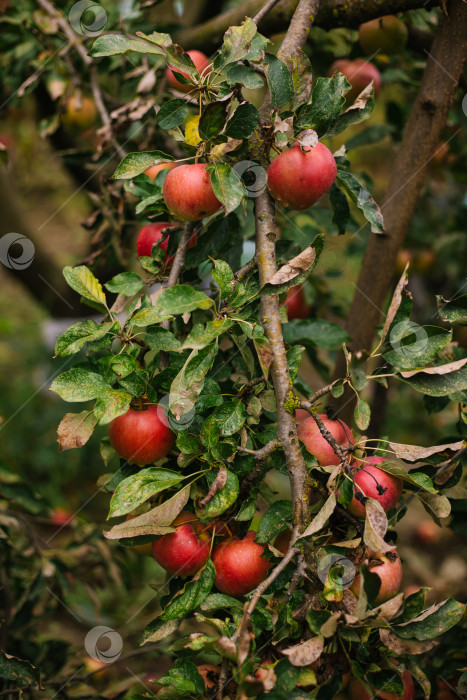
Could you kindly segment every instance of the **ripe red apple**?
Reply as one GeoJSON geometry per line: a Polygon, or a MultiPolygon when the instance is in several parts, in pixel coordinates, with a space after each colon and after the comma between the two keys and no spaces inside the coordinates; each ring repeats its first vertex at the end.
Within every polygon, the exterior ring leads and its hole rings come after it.
{"type": "Polygon", "coordinates": [[[457,700],[461,696],[455,691],[459,678],[455,679],[451,679],[450,681],[446,682],[442,680],[438,680],[437,683],[438,691],[437,689],[436,700],[457,700]]]}
{"type": "MultiPolygon", "coordinates": [[[[172,226],[167,222],[157,222],[148,224],[142,228],[138,236],[137,243],[137,251],[138,257],[144,256],[151,257],[153,245],[164,237],[163,229],[172,226]]],[[[163,251],[167,251],[169,240],[169,236],[167,236],[159,246],[163,251]]],[[[190,239],[188,248],[191,248],[196,245],[197,239],[196,235],[194,232],[190,239]]],[[[164,262],[169,265],[173,264],[174,256],[166,256],[164,262]]]]}
{"type": "Polygon", "coordinates": [[[306,304],[305,296],[301,285],[296,285],[298,286],[291,287],[288,291],[286,299],[283,303],[287,310],[288,320],[298,319],[307,319],[313,306],[306,304]]]}
{"type": "Polygon", "coordinates": [[[431,546],[439,543],[443,534],[443,529],[436,524],[431,518],[423,520],[416,526],[414,534],[416,539],[423,544],[431,546]]]}
{"type": "Polygon", "coordinates": [[[399,249],[396,260],[396,274],[401,275],[405,268],[407,263],[412,264],[413,260],[413,256],[412,252],[407,249],[399,249]]]}
{"type": "MultiPolygon", "coordinates": [[[[203,74],[204,72],[210,64],[208,57],[203,52],[196,50],[191,50],[186,52],[189,55],[200,74],[203,74]]],[[[190,84],[183,84],[178,81],[170,67],[168,67],[166,73],[167,80],[169,87],[177,90],[180,92],[188,92],[194,87],[190,84]]],[[[174,70],[187,78],[189,77],[188,73],[175,67],[174,70]]]]}
{"type": "Polygon", "coordinates": [[[361,681],[355,677],[352,678],[349,685],[349,694],[350,700],[372,700],[372,698],[379,698],[382,700],[413,700],[415,694],[415,690],[412,676],[406,668],[401,675],[404,689],[403,694],[399,695],[394,692],[378,690],[370,687],[370,686],[365,687],[361,681]]]}
{"type": "Polygon", "coordinates": [[[217,688],[220,671],[220,667],[210,664],[202,664],[197,667],[198,671],[203,678],[205,683],[206,690],[214,690],[217,688]]]}
{"type": "Polygon", "coordinates": [[[281,153],[270,165],[267,172],[268,187],[271,194],[277,202],[287,207],[297,210],[303,210],[309,208],[327,192],[335,180],[337,172],[337,166],[331,151],[319,141],[316,146],[302,149],[298,141],[293,147],[281,153]]]}
{"type": "Polygon", "coordinates": [[[310,413],[307,410],[299,408],[295,410],[295,420],[298,426],[302,423],[302,422],[310,417],[310,413]]]}
{"type": "Polygon", "coordinates": [[[179,166],[179,164],[175,162],[170,162],[168,163],[162,163],[158,165],[154,165],[149,167],[149,168],[143,172],[152,179],[150,180],[155,180],[158,173],[164,170],[171,170],[179,166]]]}
{"type": "MultiPolygon", "coordinates": [[[[340,464],[340,459],[326,439],[321,434],[317,425],[311,416],[299,425],[297,431],[298,437],[305,445],[308,451],[315,456],[321,466],[336,465],[340,464]]],[[[341,446],[345,447],[354,444],[353,434],[348,426],[343,421],[330,419],[324,414],[319,414],[326,428],[341,446]]]]}
{"type": "Polygon", "coordinates": [[[381,76],[377,68],[372,64],[360,58],[351,61],[347,59],[337,59],[331,66],[328,74],[332,76],[336,71],[340,72],[345,76],[352,87],[346,95],[346,99],[348,103],[353,102],[358,95],[373,81],[375,95],[379,94],[381,87],[381,76]]]}
{"type": "Polygon", "coordinates": [[[66,127],[82,129],[86,129],[93,125],[97,116],[97,110],[94,102],[90,97],[84,96],[79,96],[75,94],[70,97],[66,104],[65,111],[62,115],[62,122],[66,127]]]}
{"type": "Polygon", "coordinates": [[[261,556],[264,552],[264,546],[256,543],[254,539],[257,533],[249,531],[244,539],[235,539],[221,543],[215,548],[212,558],[216,572],[215,584],[222,593],[235,596],[245,595],[254,589],[264,580],[271,565],[269,561],[261,556]]]}
{"type": "Polygon", "coordinates": [[[365,53],[373,55],[379,52],[390,55],[399,53],[404,49],[407,42],[408,30],[404,22],[393,15],[387,15],[361,24],[359,28],[359,41],[361,46],[365,53]]]}
{"type": "MultiPolygon", "coordinates": [[[[402,564],[395,548],[386,553],[376,553],[372,554],[367,567],[370,572],[375,574],[379,577],[381,582],[379,592],[373,604],[379,605],[393,597],[399,591],[402,579],[402,564]]],[[[350,588],[354,594],[358,597],[360,593],[361,581],[361,575],[357,574],[350,588]]]]}
{"type": "Polygon", "coordinates": [[[183,576],[195,574],[205,563],[209,556],[210,548],[210,537],[203,525],[192,512],[184,511],[177,516],[171,525],[177,528],[175,532],[164,535],[152,544],[153,557],[167,571],[173,574],[183,576]]]}
{"type": "Polygon", "coordinates": [[[184,221],[197,221],[218,211],[223,206],[215,195],[211,183],[209,173],[205,171],[207,164],[184,164],[169,172],[163,184],[163,194],[165,202],[169,210],[175,217],[184,221]]]}
{"type": "Polygon", "coordinates": [[[358,518],[365,519],[366,513],[365,505],[356,498],[357,494],[372,498],[378,501],[386,511],[393,507],[398,500],[402,492],[403,484],[402,480],[385,472],[376,466],[388,460],[382,457],[375,456],[366,459],[361,468],[354,471],[354,495],[351,502],[347,507],[349,513],[358,518]]]}
{"type": "Polygon", "coordinates": [[[71,523],[74,517],[73,512],[68,509],[60,507],[55,507],[52,511],[51,515],[49,519],[51,524],[61,527],[71,523]]]}
{"type": "Polygon", "coordinates": [[[114,419],[108,426],[108,432],[111,444],[121,457],[140,466],[154,463],[167,455],[171,448],[174,440],[174,434],[168,427],[161,417],[162,408],[155,404],[144,407],[141,411],[131,408],[124,414],[114,419]]]}

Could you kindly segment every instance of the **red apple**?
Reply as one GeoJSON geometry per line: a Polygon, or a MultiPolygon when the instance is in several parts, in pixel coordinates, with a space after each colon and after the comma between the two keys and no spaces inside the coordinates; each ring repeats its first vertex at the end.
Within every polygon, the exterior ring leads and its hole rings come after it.
{"type": "Polygon", "coordinates": [[[167,455],[173,445],[174,435],[161,417],[162,408],[156,404],[144,407],[142,411],[130,408],[125,414],[114,419],[108,426],[108,431],[111,444],[121,457],[140,466],[154,463],[167,455]]]}
{"type": "Polygon", "coordinates": [[[73,521],[74,517],[73,512],[68,509],[60,507],[56,507],[52,509],[52,513],[49,519],[52,524],[61,527],[69,524],[73,521]]]}
{"type": "Polygon", "coordinates": [[[205,563],[209,557],[210,547],[210,537],[203,525],[191,512],[186,511],[179,514],[171,525],[177,528],[175,532],[164,535],[153,543],[152,548],[155,560],[167,571],[173,574],[184,576],[195,574],[205,563]]]}
{"type": "MultiPolygon", "coordinates": [[[[315,455],[320,465],[324,466],[331,465],[339,465],[340,459],[326,439],[321,434],[317,425],[311,415],[298,426],[297,433],[299,438],[305,445],[307,449],[311,454],[315,455]]],[[[343,421],[330,419],[324,414],[319,414],[326,428],[341,446],[346,447],[354,444],[353,434],[350,429],[343,421]]]]}
{"type": "MultiPolygon", "coordinates": [[[[400,559],[395,548],[386,553],[377,553],[371,554],[371,558],[367,566],[368,570],[378,576],[381,582],[379,592],[373,604],[379,605],[393,597],[399,591],[402,579],[402,567],[400,559]]],[[[360,593],[361,583],[361,575],[357,574],[352,584],[351,589],[354,594],[358,597],[360,593]]]]}
{"type": "MultiPolygon", "coordinates": [[[[205,71],[210,64],[208,57],[203,52],[196,50],[191,50],[186,52],[189,55],[200,74],[204,74],[205,71]]],[[[168,67],[166,73],[168,86],[181,92],[188,92],[194,88],[191,84],[183,84],[178,81],[170,67],[168,67]]],[[[187,78],[189,77],[188,73],[175,67],[172,69],[187,78]]]]}
{"type": "Polygon", "coordinates": [[[351,61],[347,59],[339,59],[332,64],[328,75],[333,75],[336,71],[340,72],[346,77],[352,88],[346,95],[347,102],[353,102],[358,95],[373,81],[375,95],[379,94],[381,87],[381,77],[377,68],[372,64],[360,58],[351,61]]]}
{"type": "Polygon", "coordinates": [[[386,54],[395,54],[399,53],[404,49],[407,42],[408,30],[404,22],[393,15],[388,15],[371,20],[360,25],[359,30],[359,41],[361,46],[365,53],[373,55],[379,52],[386,54]]]}
{"type": "Polygon", "coordinates": [[[356,498],[357,494],[372,498],[378,501],[386,511],[393,507],[398,500],[402,492],[403,484],[402,480],[385,472],[375,465],[380,464],[388,460],[382,457],[374,456],[365,460],[362,467],[354,472],[354,495],[351,502],[347,507],[349,513],[358,518],[365,519],[366,513],[365,505],[356,498]]]}
{"type": "Polygon", "coordinates": [[[249,531],[244,539],[235,539],[221,543],[215,548],[212,558],[216,572],[215,584],[222,593],[235,596],[245,595],[254,589],[264,580],[271,565],[267,559],[261,558],[264,551],[264,546],[256,543],[254,539],[257,533],[249,531]]]}
{"type": "Polygon", "coordinates": [[[169,172],[163,184],[163,194],[165,202],[169,210],[175,217],[184,221],[196,221],[213,214],[223,206],[215,195],[211,183],[209,173],[205,171],[207,164],[184,164],[169,172]]]}
{"type": "Polygon", "coordinates": [[[335,180],[337,171],[336,163],[330,150],[319,141],[315,147],[302,148],[298,142],[291,148],[281,153],[270,165],[267,172],[268,187],[271,194],[277,202],[287,207],[297,210],[303,210],[309,208],[327,192],[335,180]]]}
{"type": "Polygon", "coordinates": [[[167,163],[162,163],[158,165],[154,165],[149,167],[149,168],[143,172],[152,179],[150,180],[155,180],[158,173],[164,170],[171,170],[179,166],[179,164],[175,162],[169,162],[167,163]]]}
{"type": "Polygon", "coordinates": [[[288,291],[286,299],[283,303],[287,310],[288,320],[298,319],[307,319],[313,306],[306,304],[305,296],[301,285],[296,285],[298,286],[291,287],[288,291]]]}
{"type": "MultiPolygon", "coordinates": [[[[153,245],[164,237],[163,230],[172,225],[167,222],[149,223],[142,228],[138,236],[137,243],[137,251],[138,257],[146,256],[151,258],[153,245]]],[[[167,251],[169,240],[169,236],[168,236],[158,245],[163,251],[167,251]]],[[[191,248],[195,246],[197,241],[196,233],[193,233],[190,239],[188,248],[191,248]]],[[[169,265],[173,264],[174,256],[166,256],[164,262],[169,265]]]]}
{"type": "Polygon", "coordinates": [[[295,410],[295,420],[298,426],[299,425],[305,420],[309,418],[310,414],[307,410],[299,408],[295,410]]]}
{"type": "Polygon", "coordinates": [[[458,700],[461,696],[457,693],[455,689],[458,682],[458,678],[456,679],[452,679],[449,681],[438,680],[437,683],[438,691],[437,689],[436,700],[458,700]]]}
{"type": "Polygon", "coordinates": [[[411,675],[407,669],[405,669],[401,676],[403,682],[404,690],[403,695],[398,695],[397,693],[388,691],[377,690],[369,686],[365,687],[361,681],[355,677],[352,678],[349,685],[349,694],[350,700],[371,700],[374,698],[379,698],[382,700],[412,700],[415,695],[414,683],[411,675]]]}
{"type": "Polygon", "coordinates": [[[422,520],[416,527],[414,533],[416,539],[423,544],[431,546],[439,543],[443,534],[443,530],[431,519],[422,520]]]}
{"type": "Polygon", "coordinates": [[[197,667],[198,671],[203,678],[205,683],[206,690],[214,690],[217,688],[220,671],[220,667],[210,664],[202,664],[197,667]]]}

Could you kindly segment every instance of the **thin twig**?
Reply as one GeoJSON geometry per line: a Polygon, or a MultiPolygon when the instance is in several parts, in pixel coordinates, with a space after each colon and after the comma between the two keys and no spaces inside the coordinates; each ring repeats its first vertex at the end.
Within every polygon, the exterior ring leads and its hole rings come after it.
{"type": "Polygon", "coordinates": [[[229,667],[229,663],[228,659],[224,658],[222,662],[221,670],[219,675],[218,684],[218,688],[216,696],[216,700],[223,700],[223,691],[227,681],[229,667]]]}
{"type": "Polygon", "coordinates": [[[301,407],[309,412],[311,416],[317,425],[321,434],[332,447],[334,451],[340,459],[344,466],[347,472],[351,472],[351,466],[347,458],[346,450],[337,441],[327,429],[323,421],[317,413],[313,411],[313,407],[309,401],[303,400],[301,402],[301,407]]]}
{"type": "Polygon", "coordinates": [[[329,384],[323,387],[313,394],[313,396],[309,399],[309,403],[312,404],[316,402],[319,398],[321,398],[329,393],[334,385],[340,380],[337,379],[335,380],[329,384]]]}
{"type": "Polygon", "coordinates": [[[253,21],[257,26],[261,21],[268,13],[280,0],[268,0],[265,4],[253,18],[252,17],[253,21]]]}
{"type": "Polygon", "coordinates": [[[295,589],[305,575],[306,569],[306,563],[305,558],[302,552],[299,555],[298,560],[297,567],[293,575],[287,591],[282,602],[287,603],[291,598],[295,589]]]}
{"type": "Polygon", "coordinates": [[[262,462],[266,460],[269,455],[281,446],[280,440],[276,439],[271,441],[258,450],[254,450],[237,446],[237,451],[242,453],[249,454],[254,456],[256,460],[262,462]]]}

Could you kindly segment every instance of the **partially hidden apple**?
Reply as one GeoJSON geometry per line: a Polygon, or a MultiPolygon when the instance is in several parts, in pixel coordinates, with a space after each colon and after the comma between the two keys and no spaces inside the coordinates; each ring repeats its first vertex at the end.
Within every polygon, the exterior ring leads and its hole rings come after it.
{"type": "Polygon", "coordinates": [[[354,494],[351,502],[347,507],[348,512],[352,515],[358,518],[365,519],[366,515],[366,509],[359,497],[366,496],[378,501],[386,511],[393,507],[398,500],[402,492],[403,484],[402,480],[382,470],[376,465],[384,463],[388,459],[377,456],[373,456],[365,460],[364,464],[353,472],[354,484],[354,494]]]}
{"type": "Polygon", "coordinates": [[[172,447],[174,440],[174,435],[164,419],[163,408],[155,404],[144,406],[141,411],[131,408],[124,414],[112,420],[108,427],[109,438],[112,445],[119,455],[126,460],[141,466],[153,463],[165,457],[172,447]]]}
{"type": "Polygon", "coordinates": [[[223,542],[215,548],[212,557],[216,572],[215,585],[223,593],[234,596],[239,596],[247,594],[255,588],[264,580],[271,565],[267,559],[263,558],[264,546],[255,542],[256,533],[250,530],[243,539],[234,539],[223,542]]]}
{"type": "Polygon", "coordinates": [[[350,700],[371,700],[374,698],[379,698],[382,700],[413,700],[415,695],[415,691],[413,679],[409,671],[406,669],[400,674],[403,684],[404,691],[400,696],[395,692],[376,689],[362,683],[358,678],[354,677],[351,680],[348,689],[350,700]]]}
{"type": "Polygon", "coordinates": [[[172,215],[183,221],[197,221],[218,211],[223,206],[215,195],[211,183],[209,174],[206,170],[207,164],[184,164],[170,171],[163,184],[163,196],[168,209],[172,215]]]}
{"type": "Polygon", "coordinates": [[[287,315],[289,320],[300,319],[304,319],[308,318],[312,309],[312,306],[306,303],[305,294],[301,285],[297,285],[289,289],[285,300],[282,305],[287,309],[287,315]]]}
{"type": "Polygon", "coordinates": [[[176,527],[176,532],[164,535],[153,543],[152,549],[155,560],[167,571],[176,575],[185,576],[195,574],[205,563],[209,557],[210,547],[210,536],[205,527],[192,512],[182,511],[173,522],[171,526],[176,527]]]}
{"type": "MultiPolygon", "coordinates": [[[[402,565],[396,549],[393,549],[385,553],[375,553],[370,555],[370,559],[366,565],[367,569],[372,573],[377,575],[380,580],[380,586],[378,594],[374,601],[374,605],[379,605],[395,596],[399,590],[402,580],[402,565]]],[[[361,585],[361,574],[358,573],[349,589],[358,597],[360,593],[361,585]]]]}
{"type": "Polygon", "coordinates": [[[371,63],[360,58],[358,58],[352,61],[347,59],[338,59],[330,66],[329,75],[331,76],[336,72],[342,73],[347,79],[351,86],[351,90],[346,95],[346,99],[347,103],[354,102],[356,97],[373,81],[375,95],[379,94],[381,87],[381,76],[378,69],[371,63]]]}
{"type": "MultiPolygon", "coordinates": [[[[186,78],[189,77],[188,73],[180,69],[173,67],[172,71],[170,65],[167,69],[166,75],[168,84],[171,88],[178,90],[180,92],[188,92],[193,89],[193,85],[180,83],[174,74],[173,69],[174,70],[186,78]]],[[[187,52],[199,72],[202,76],[210,64],[208,57],[202,52],[198,50],[189,50],[187,52]]]]}
{"type": "MultiPolygon", "coordinates": [[[[159,246],[163,251],[167,251],[169,240],[169,236],[165,236],[164,229],[170,228],[171,224],[168,222],[158,222],[145,225],[141,230],[138,236],[137,243],[137,253],[138,257],[146,256],[151,257],[154,244],[163,239],[159,246]]],[[[191,248],[196,245],[197,238],[194,232],[190,239],[188,247],[191,248]]],[[[166,256],[164,262],[169,265],[173,264],[174,256],[166,256]]]]}
{"type": "Polygon", "coordinates": [[[97,110],[94,102],[92,98],[85,96],[80,96],[77,94],[73,94],[66,103],[65,110],[62,116],[62,122],[65,126],[70,128],[85,129],[91,126],[95,122],[97,115],[97,110]]]}
{"type": "Polygon", "coordinates": [[[154,181],[159,172],[166,170],[172,170],[180,165],[176,162],[168,162],[155,165],[151,166],[143,172],[154,181]]]}
{"type": "MultiPolygon", "coordinates": [[[[336,465],[340,464],[340,458],[326,439],[320,433],[319,428],[314,419],[310,416],[299,425],[297,431],[298,437],[305,445],[308,451],[315,456],[321,466],[336,465]]],[[[353,434],[347,424],[340,420],[333,420],[327,417],[326,414],[319,414],[325,426],[341,447],[347,447],[354,444],[353,434]]]]}
{"type": "Polygon", "coordinates": [[[301,147],[298,141],[293,147],[283,152],[273,160],[267,171],[268,189],[275,200],[284,206],[297,210],[303,210],[309,208],[327,192],[335,180],[337,172],[337,166],[331,151],[319,141],[314,147],[301,147]]]}
{"type": "Polygon", "coordinates": [[[404,22],[393,15],[386,15],[361,24],[358,31],[360,44],[365,53],[373,55],[380,52],[390,55],[399,53],[404,49],[407,42],[408,34],[408,29],[404,22]]]}
{"type": "Polygon", "coordinates": [[[205,684],[206,690],[215,690],[217,686],[220,672],[220,667],[210,664],[202,664],[197,666],[197,670],[203,678],[205,684]]]}

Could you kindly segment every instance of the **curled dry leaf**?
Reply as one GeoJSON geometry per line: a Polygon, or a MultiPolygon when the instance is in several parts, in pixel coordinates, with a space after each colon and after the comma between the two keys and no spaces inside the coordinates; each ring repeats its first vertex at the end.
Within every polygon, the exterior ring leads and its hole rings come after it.
{"type": "Polygon", "coordinates": [[[451,512],[451,504],[448,498],[444,495],[425,493],[417,493],[418,496],[427,509],[431,511],[439,518],[445,518],[449,516],[451,512]]]}
{"type": "Polygon", "coordinates": [[[89,440],[97,423],[97,419],[92,411],[84,411],[78,414],[67,413],[59,424],[57,431],[59,447],[60,451],[81,447],[89,440]]]}
{"type": "Polygon", "coordinates": [[[389,449],[394,453],[396,457],[405,461],[416,462],[427,458],[434,454],[443,453],[447,451],[456,452],[464,448],[464,441],[459,441],[459,442],[433,446],[431,447],[424,447],[413,445],[409,445],[391,442],[389,444],[389,449]]]}
{"type": "Polygon", "coordinates": [[[399,593],[394,597],[375,608],[369,610],[365,616],[365,618],[383,618],[381,623],[385,625],[385,621],[392,619],[400,610],[403,603],[404,597],[404,593],[399,593]]]}
{"type": "Polygon", "coordinates": [[[405,378],[409,378],[413,376],[421,373],[431,375],[442,375],[451,373],[456,371],[462,368],[467,362],[467,357],[459,360],[449,363],[437,366],[420,369],[413,370],[404,372],[405,371],[400,371],[400,375],[405,378]]]}
{"type": "Polygon", "coordinates": [[[215,495],[225,487],[227,480],[227,471],[223,465],[219,470],[218,474],[214,480],[208,492],[205,497],[201,500],[199,504],[200,508],[202,508],[206,505],[213,499],[215,495]]]}
{"type": "Polygon", "coordinates": [[[387,552],[393,548],[384,541],[384,537],[387,531],[388,523],[386,514],[380,503],[374,499],[368,498],[365,503],[366,511],[366,517],[364,535],[364,543],[374,552],[387,552]]]}
{"type": "Polygon", "coordinates": [[[293,117],[289,117],[284,120],[281,119],[277,113],[276,115],[274,125],[274,132],[286,133],[293,130],[293,117]]]}
{"type": "Polygon", "coordinates": [[[381,336],[381,342],[383,343],[393,322],[398,309],[399,309],[402,299],[403,294],[411,298],[412,298],[412,294],[404,288],[408,285],[408,276],[407,272],[409,263],[407,263],[397,285],[390,304],[381,336]]]}
{"type": "Polygon", "coordinates": [[[290,281],[303,272],[311,268],[316,258],[316,251],[312,246],[308,246],[304,251],[281,267],[272,277],[269,281],[270,284],[275,285],[280,285],[290,281]]]}
{"type": "Polygon", "coordinates": [[[381,641],[388,649],[399,655],[404,654],[415,655],[424,653],[432,649],[440,643],[432,640],[422,642],[413,640],[406,640],[399,637],[392,631],[388,629],[380,629],[379,633],[381,641]]]}
{"type": "Polygon", "coordinates": [[[310,536],[322,529],[327,521],[334,511],[336,506],[336,497],[334,493],[332,493],[327,500],[321,509],[310,524],[298,539],[310,536]]]}
{"type": "Polygon", "coordinates": [[[373,82],[370,82],[358,96],[354,103],[347,109],[345,113],[350,112],[354,110],[359,110],[364,109],[367,103],[371,96],[373,89],[373,82]]]}
{"type": "Polygon", "coordinates": [[[316,147],[317,143],[318,143],[319,139],[317,132],[311,129],[306,129],[298,134],[297,139],[298,143],[305,149],[312,148],[316,147]]]}
{"type": "Polygon", "coordinates": [[[287,656],[292,665],[300,667],[308,666],[317,660],[322,654],[324,646],[324,639],[320,635],[311,639],[282,651],[283,654],[287,656]]]}

